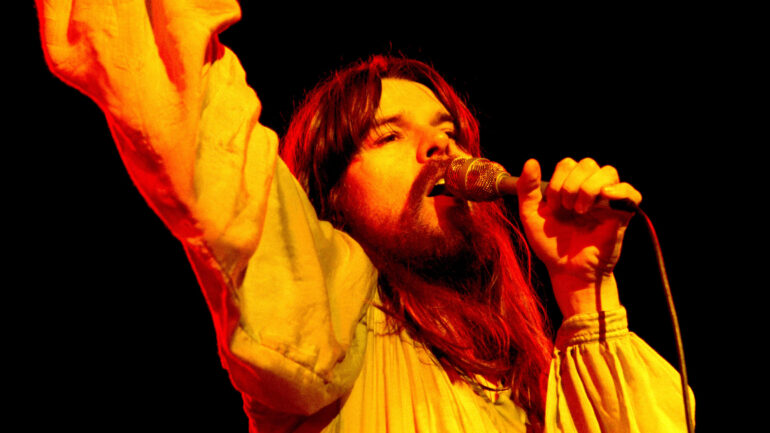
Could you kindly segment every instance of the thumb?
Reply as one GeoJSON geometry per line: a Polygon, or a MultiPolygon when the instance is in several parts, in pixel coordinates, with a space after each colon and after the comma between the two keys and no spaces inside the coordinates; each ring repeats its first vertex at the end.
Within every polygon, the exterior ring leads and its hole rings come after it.
{"type": "Polygon", "coordinates": [[[519,200],[519,205],[521,213],[527,213],[536,210],[542,199],[542,194],[540,186],[541,182],[541,170],[538,161],[534,159],[530,159],[524,164],[521,175],[517,183],[517,193],[519,200]]]}

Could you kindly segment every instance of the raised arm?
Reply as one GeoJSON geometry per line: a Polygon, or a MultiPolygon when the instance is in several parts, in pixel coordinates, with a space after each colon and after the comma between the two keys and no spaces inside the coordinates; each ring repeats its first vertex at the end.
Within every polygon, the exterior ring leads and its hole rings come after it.
{"type": "Polygon", "coordinates": [[[50,68],[57,76],[95,101],[105,113],[115,140],[131,177],[148,202],[178,238],[183,239],[204,235],[207,240],[218,239],[226,229],[227,223],[238,210],[235,205],[238,196],[250,193],[265,194],[275,159],[276,138],[274,133],[258,123],[260,108],[256,95],[246,84],[236,57],[218,42],[217,34],[240,18],[237,1],[220,1],[214,6],[196,6],[184,1],[145,2],[141,1],[106,2],[94,0],[72,1],[38,1],[43,48],[50,68]],[[261,153],[251,156],[261,170],[248,170],[250,179],[245,179],[245,150],[261,153]],[[243,170],[221,170],[207,162],[218,158],[224,164],[240,165],[243,170]],[[237,191],[216,189],[223,184],[243,186],[237,191]],[[261,185],[262,191],[248,191],[261,185]],[[241,176],[241,181],[226,177],[241,176]],[[200,152],[217,154],[199,156],[200,152]]]}
{"type": "Polygon", "coordinates": [[[353,240],[318,219],[303,192],[277,155],[277,135],[259,123],[260,104],[234,54],[218,42],[218,34],[240,18],[240,7],[235,0],[200,1],[184,0],[147,1],[37,0],[43,47],[49,66],[56,75],[94,100],[102,108],[129,174],[149,204],[184,245],[202,287],[214,319],[223,362],[236,386],[250,402],[288,413],[310,413],[332,402],[351,386],[361,364],[364,348],[354,343],[362,328],[359,322],[377,275],[361,248],[353,240]]]}

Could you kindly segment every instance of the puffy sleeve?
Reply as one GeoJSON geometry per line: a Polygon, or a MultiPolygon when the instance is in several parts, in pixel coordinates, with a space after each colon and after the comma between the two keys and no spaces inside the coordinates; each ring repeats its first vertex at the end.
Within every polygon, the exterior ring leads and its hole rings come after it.
{"type": "Polygon", "coordinates": [[[286,413],[309,414],[337,399],[351,387],[362,364],[364,327],[360,322],[376,282],[376,272],[357,242],[318,219],[299,185],[277,155],[277,135],[259,122],[261,107],[255,92],[247,85],[242,67],[233,53],[219,43],[217,35],[240,18],[240,8],[236,0],[118,0],[36,0],[46,61],[54,74],[95,101],[104,112],[127,171],[149,205],[184,246],[202,288],[215,323],[221,358],[234,384],[250,402],[286,413]]]}
{"type": "MultiPolygon", "coordinates": [[[[628,331],[626,311],[622,308],[614,311],[573,316],[565,320],[557,334],[554,357],[549,378],[546,408],[546,433],[560,432],[687,432],[680,374],[664,359],[636,335],[628,331]]],[[[690,401],[695,402],[690,392],[690,401]]]]}

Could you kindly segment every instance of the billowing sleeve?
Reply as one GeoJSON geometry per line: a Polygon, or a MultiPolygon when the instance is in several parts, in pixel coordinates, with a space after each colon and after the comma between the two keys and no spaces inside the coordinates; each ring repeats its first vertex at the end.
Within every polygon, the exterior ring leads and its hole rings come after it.
{"type": "MultiPolygon", "coordinates": [[[[593,314],[575,315],[565,320],[557,334],[554,357],[549,377],[546,410],[546,433],[564,432],[627,432],[631,433],[668,432],[687,432],[680,374],[664,359],[636,335],[628,331],[626,311],[622,307],[617,310],[593,314]]],[[[695,403],[690,392],[690,401],[695,403]]]]}
{"type": "MultiPolygon", "coordinates": [[[[301,188],[277,155],[277,136],[259,122],[261,107],[255,92],[246,84],[244,71],[234,54],[218,42],[218,34],[241,18],[236,0],[37,0],[43,48],[51,72],[95,101],[104,112],[127,171],[149,205],[184,246],[210,308],[216,328],[221,358],[234,384],[250,403],[285,413],[310,414],[334,401],[351,387],[362,364],[364,328],[360,321],[376,281],[376,272],[357,242],[318,219],[301,188]]],[[[169,338],[183,330],[168,330],[169,338]]]]}

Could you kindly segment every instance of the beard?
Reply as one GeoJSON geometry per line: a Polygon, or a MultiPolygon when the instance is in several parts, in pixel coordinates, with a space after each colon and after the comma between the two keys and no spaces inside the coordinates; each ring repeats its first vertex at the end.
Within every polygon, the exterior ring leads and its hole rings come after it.
{"type": "Polygon", "coordinates": [[[419,224],[405,224],[397,226],[393,238],[383,238],[379,246],[387,255],[388,260],[428,283],[452,288],[459,292],[468,292],[479,286],[487,286],[492,276],[494,267],[495,245],[486,234],[478,216],[475,205],[473,210],[467,207],[449,216],[450,223],[444,226],[442,231],[433,231],[419,224]]]}
{"type": "Polygon", "coordinates": [[[364,204],[349,199],[341,211],[348,233],[360,243],[381,273],[387,279],[399,278],[405,272],[430,284],[451,288],[459,292],[475,292],[474,288],[487,286],[492,283],[495,265],[498,255],[497,240],[490,234],[495,232],[493,225],[501,225],[500,219],[494,217],[495,203],[471,203],[459,200],[444,212],[438,223],[428,216],[426,194],[438,178],[443,176],[448,160],[436,160],[426,164],[416,178],[409,192],[405,206],[398,215],[375,217],[364,204]]]}

